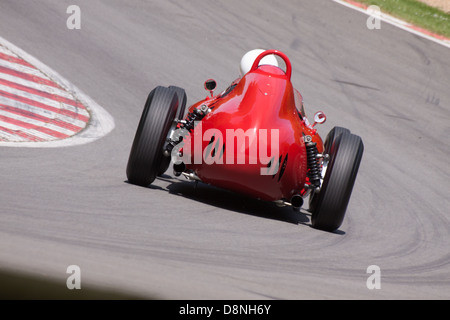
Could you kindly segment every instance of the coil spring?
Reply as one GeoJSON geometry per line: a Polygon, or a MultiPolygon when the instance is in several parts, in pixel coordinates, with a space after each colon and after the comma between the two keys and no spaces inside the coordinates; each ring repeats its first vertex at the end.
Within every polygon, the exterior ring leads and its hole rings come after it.
{"type": "MultiPolygon", "coordinates": [[[[184,122],[181,122],[178,128],[181,129],[186,129],[189,133],[190,131],[191,133],[195,126],[195,121],[201,120],[206,114],[206,113],[201,110],[195,108],[192,112],[188,113],[184,122]]],[[[176,136],[173,140],[171,139],[168,140],[168,144],[166,145],[164,154],[166,155],[170,155],[175,146],[181,142],[183,140],[184,136],[180,135],[176,136]]]]}
{"type": "Polygon", "coordinates": [[[193,111],[189,113],[186,117],[186,123],[181,123],[180,128],[181,129],[185,129],[189,131],[190,133],[194,129],[195,123],[195,121],[201,120],[205,115],[203,112],[197,109],[194,109],[193,111]]]}
{"type": "Polygon", "coordinates": [[[317,148],[317,144],[313,142],[307,142],[305,146],[306,146],[307,164],[309,169],[307,175],[311,184],[314,188],[320,187],[320,183],[321,175],[320,168],[319,164],[317,160],[318,149],[317,148]]]}

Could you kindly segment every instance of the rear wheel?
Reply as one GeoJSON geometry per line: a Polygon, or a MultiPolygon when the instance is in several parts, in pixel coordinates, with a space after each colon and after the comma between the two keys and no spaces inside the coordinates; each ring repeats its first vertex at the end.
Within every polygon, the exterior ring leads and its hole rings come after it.
{"type": "Polygon", "coordinates": [[[337,127],[332,128],[328,134],[325,141],[324,146],[325,150],[330,150],[330,147],[340,135],[344,133],[349,134],[351,133],[349,129],[341,127],[335,126],[337,127]]]}
{"type": "MultiPolygon", "coordinates": [[[[345,134],[349,134],[351,133],[349,129],[337,126],[331,129],[326,137],[324,144],[324,153],[326,154],[330,154],[331,147],[335,142],[338,137],[345,133],[345,134]]],[[[318,198],[317,194],[313,193],[310,197],[309,202],[309,209],[312,213],[314,211],[317,204],[318,198]]],[[[324,166],[322,174],[323,177],[329,161],[324,161],[323,166],[324,166]]]]}
{"type": "Polygon", "coordinates": [[[341,128],[328,135],[325,144],[325,152],[329,154],[329,161],[326,168],[326,172],[319,193],[312,196],[310,207],[312,214],[311,222],[313,227],[319,229],[329,231],[333,231],[339,228],[343,221],[353,188],[364,150],[364,146],[360,137],[349,133],[348,129],[341,128]]]}
{"type": "Polygon", "coordinates": [[[135,136],[130,153],[126,171],[128,180],[131,183],[142,186],[147,186],[155,180],[161,166],[161,163],[164,157],[162,148],[177,112],[178,101],[176,91],[160,86],[150,92],[143,111],[135,136]]]}

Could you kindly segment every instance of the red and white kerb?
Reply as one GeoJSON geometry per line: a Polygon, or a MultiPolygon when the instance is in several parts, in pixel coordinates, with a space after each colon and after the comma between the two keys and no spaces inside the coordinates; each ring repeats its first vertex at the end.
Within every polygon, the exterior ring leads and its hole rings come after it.
{"type": "Polygon", "coordinates": [[[36,142],[60,140],[68,138],[83,130],[89,122],[90,115],[86,107],[81,103],[69,92],[56,83],[40,70],[0,44],[0,142],[36,142]]]}

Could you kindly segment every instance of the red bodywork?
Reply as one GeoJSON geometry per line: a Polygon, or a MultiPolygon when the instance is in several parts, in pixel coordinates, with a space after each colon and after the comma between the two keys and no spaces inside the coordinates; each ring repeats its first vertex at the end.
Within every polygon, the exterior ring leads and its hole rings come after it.
{"type": "Polygon", "coordinates": [[[281,52],[271,49],[261,54],[255,61],[250,71],[241,78],[231,92],[213,97],[209,97],[191,106],[189,112],[203,105],[208,106],[211,110],[201,121],[201,131],[196,128],[192,134],[186,138],[185,142],[190,142],[190,148],[183,148],[183,154],[192,158],[192,164],[186,163],[186,169],[191,170],[204,182],[264,200],[271,201],[289,199],[295,195],[303,196],[306,192],[305,183],[308,184],[307,171],[307,161],[304,136],[311,136],[313,141],[317,143],[318,152],[323,153],[323,141],[299,110],[302,96],[293,88],[290,80],[291,72],[291,65],[288,58],[281,52]],[[268,161],[254,156],[254,144],[260,141],[261,132],[267,132],[267,146],[257,144],[258,149],[266,147],[266,154],[271,155],[271,147],[278,148],[278,158],[270,160],[270,165],[278,162],[277,170],[269,175],[261,175],[261,168],[268,168],[268,161]],[[260,59],[269,54],[276,54],[285,61],[286,71],[271,65],[259,65],[260,59]],[[230,141],[227,136],[227,131],[247,133],[245,148],[238,148],[237,140],[230,141]],[[205,163],[206,153],[211,153],[219,163],[205,163]],[[278,130],[278,141],[271,141],[272,130],[278,130]],[[209,129],[222,134],[215,134],[213,142],[208,134],[209,129]],[[203,154],[199,155],[198,143],[202,144],[201,150],[203,154]],[[238,160],[242,161],[242,156],[246,163],[240,164],[238,160]]]}

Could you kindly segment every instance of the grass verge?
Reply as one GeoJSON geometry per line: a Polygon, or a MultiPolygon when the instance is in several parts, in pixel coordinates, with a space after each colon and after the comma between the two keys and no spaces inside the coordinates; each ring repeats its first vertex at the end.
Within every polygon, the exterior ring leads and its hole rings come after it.
{"type": "Polygon", "coordinates": [[[436,8],[415,0],[352,0],[369,5],[375,5],[380,7],[381,11],[401,19],[419,27],[440,35],[450,38],[450,14],[444,12],[436,8]]]}

